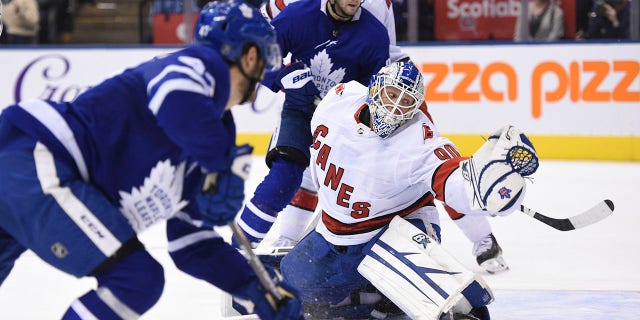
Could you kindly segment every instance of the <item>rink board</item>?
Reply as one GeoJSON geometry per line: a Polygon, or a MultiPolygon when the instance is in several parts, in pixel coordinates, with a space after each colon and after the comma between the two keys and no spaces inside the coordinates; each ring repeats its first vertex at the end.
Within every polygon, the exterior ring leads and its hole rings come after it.
{"type": "MultiPolygon", "coordinates": [[[[456,143],[463,155],[471,155],[484,141],[483,137],[507,124],[516,125],[531,138],[541,159],[604,160],[640,161],[640,42],[513,43],[475,42],[401,46],[423,73],[428,110],[441,132],[456,143]]],[[[1,49],[0,70],[0,109],[16,102],[31,98],[71,101],[84,91],[120,70],[136,65],[153,57],[176,51],[180,47],[73,47],[55,48],[47,47],[7,47],[1,49]]],[[[262,155],[266,154],[269,138],[279,120],[284,94],[276,94],[265,88],[258,90],[258,99],[253,103],[233,108],[240,142],[251,142],[256,148],[254,154],[262,155]]]]}
{"type": "MultiPolygon", "coordinates": [[[[491,318],[497,320],[531,320],[588,319],[596,320],[613,319],[631,319],[640,314],[640,292],[583,291],[529,290],[493,290],[497,300],[489,306],[491,318]]],[[[223,319],[246,320],[258,320],[258,316],[252,315],[244,316],[230,316],[223,319]]],[[[410,318],[404,316],[389,318],[395,320],[404,320],[410,318]]]]}

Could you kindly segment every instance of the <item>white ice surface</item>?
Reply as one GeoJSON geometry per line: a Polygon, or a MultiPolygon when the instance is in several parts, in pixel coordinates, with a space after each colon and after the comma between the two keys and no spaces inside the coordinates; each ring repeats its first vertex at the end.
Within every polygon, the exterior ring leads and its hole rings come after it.
{"type": "MultiPolygon", "coordinates": [[[[586,209],[602,199],[612,199],[616,207],[613,215],[597,224],[578,230],[562,232],[553,229],[521,213],[491,219],[493,229],[511,269],[503,274],[491,275],[481,272],[471,254],[471,245],[447,216],[442,216],[443,245],[471,270],[481,273],[496,294],[496,300],[490,307],[493,319],[596,319],[637,319],[640,315],[640,213],[636,200],[640,200],[640,163],[608,162],[576,162],[542,161],[539,171],[534,176],[533,184],[529,184],[525,205],[544,214],[555,217],[567,217],[586,209]]],[[[0,320],[29,319],[59,319],[71,301],[96,285],[93,279],[77,279],[48,266],[30,251],[19,258],[14,269],[0,289],[0,320]]],[[[164,225],[158,225],[143,233],[141,238],[153,256],[163,264],[166,274],[166,284],[161,300],[141,318],[151,320],[174,319],[217,319],[221,317],[220,292],[208,284],[177,271],[166,252],[164,225]]],[[[255,157],[254,170],[247,186],[249,196],[266,172],[262,157],[255,157]]],[[[220,232],[228,235],[227,229],[220,232]]]]}

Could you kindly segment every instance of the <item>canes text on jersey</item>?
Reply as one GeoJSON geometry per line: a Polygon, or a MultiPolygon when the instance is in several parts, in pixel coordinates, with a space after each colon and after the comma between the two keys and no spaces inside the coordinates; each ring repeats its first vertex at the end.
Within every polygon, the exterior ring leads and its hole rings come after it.
{"type": "Polygon", "coordinates": [[[331,163],[329,158],[332,147],[327,144],[322,142],[322,137],[326,137],[329,132],[329,128],[323,125],[318,125],[314,131],[312,148],[316,150],[318,154],[315,160],[315,165],[325,172],[325,178],[323,182],[324,186],[328,187],[337,192],[336,204],[346,208],[351,208],[351,217],[356,219],[368,217],[371,205],[369,202],[350,202],[354,187],[341,181],[344,173],[344,168],[336,166],[335,164],[331,163]]]}

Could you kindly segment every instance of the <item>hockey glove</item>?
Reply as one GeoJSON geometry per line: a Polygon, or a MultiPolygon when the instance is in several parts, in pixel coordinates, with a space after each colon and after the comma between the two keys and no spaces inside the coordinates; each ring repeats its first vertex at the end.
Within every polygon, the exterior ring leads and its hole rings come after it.
{"type": "Polygon", "coordinates": [[[304,319],[302,316],[302,303],[298,296],[298,291],[284,280],[280,274],[269,266],[265,266],[269,276],[274,282],[279,293],[284,298],[278,302],[273,295],[266,290],[257,278],[252,282],[236,291],[233,295],[233,307],[240,313],[244,315],[255,313],[263,320],[288,319],[304,319]]]}
{"type": "Polygon", "coordinates": [[[205,176],[201,192],[196,195],[196,200],[203,216],[203,226],[209,227],[225,225],[232,221],[242,206],[244,198],[244,182],[248,177],[250,171],[252,158],[251,155],[253,149],[250,145],[246,144],[245,145],[234,147],[231,152],[230,161],[230,168],[219,172],[210,173],[205,176]]]}
{"type": "Polygon", "coordinates": [[[283,68],[278,75],[277,80],[277,84],[285,93],[285,99],[283,109],[293,109],[301,112],[311,118],[315,109],[315,100],[320,94],[313,81],[313,76],[310,70],[301,62],[295,62],[283,68]]]}
{"type": "Polygon", "coordinates": [[[513,212],[514,205],[519,199],[525,187],[524,177],[531,175],[537,170],[539,163],[536,152],[531,142],[526,136],[513,126],[506,126],[491,135],[482,147],[467,160],[460,162],[460,166],[465,183],[465,189],[472,209],[477,210],[481,209],[487,211],[492,215],[505,215],[513,212]]]}

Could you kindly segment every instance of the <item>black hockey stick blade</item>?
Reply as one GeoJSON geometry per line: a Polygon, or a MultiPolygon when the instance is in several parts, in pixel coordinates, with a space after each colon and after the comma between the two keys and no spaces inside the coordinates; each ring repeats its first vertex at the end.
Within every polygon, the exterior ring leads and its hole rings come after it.
{"type": "Polygon", "coordinates": [[[602,220],[612,214],[614,209],[614,203],[608,199],[600,202],[590,209],[574,216],[567,218],[553,218],[537,212],[521,204],[520,210],[524,213],[560,231],[567,231],[582,228],[602,220]]]}

